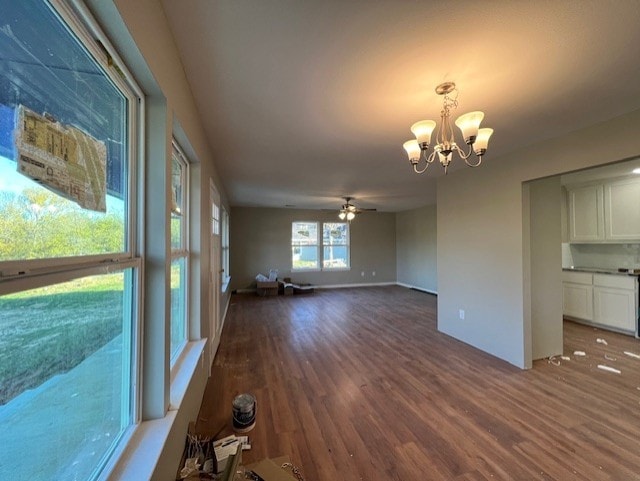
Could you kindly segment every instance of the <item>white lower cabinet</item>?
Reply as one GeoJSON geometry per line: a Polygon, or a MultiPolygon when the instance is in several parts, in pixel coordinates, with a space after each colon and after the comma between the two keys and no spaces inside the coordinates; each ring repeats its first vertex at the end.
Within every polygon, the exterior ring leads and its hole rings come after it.
{"type": "Polygon", "coordinates": [[[593,287],[579,284],[565,283],[563,285],[563,297],[564,315],[586,320],[593,320],[593,287]]]}
{"type": "Polygon", "coordinates": [[[563,272],[563,311],[564,315],[581,320],[590,321],[617,330],[635,333],[638,314],[638,284],[637,279],[633,277],[577,272],[563,272]]]}
{"type": "Polygon", "coordinates": [[[637,309],[637,279],[632,277],[614,276],[595,274],[593,279],[594,285],[593,291],[594,307],[594,322],[615,328],[627,331],[635,331],[636,327],[637,309]]]}

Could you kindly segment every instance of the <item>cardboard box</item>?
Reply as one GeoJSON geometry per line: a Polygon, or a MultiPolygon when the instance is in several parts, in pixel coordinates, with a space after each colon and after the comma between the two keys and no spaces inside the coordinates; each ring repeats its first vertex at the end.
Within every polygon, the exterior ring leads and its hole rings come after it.
{"type": "Polygon", "coordinates": [[[278,292],[278,281],[268,281],[264,282],[260,281],[257,281],[257,287],[256,291],[257,295],[262,296],[277,296],[278,292]]]}

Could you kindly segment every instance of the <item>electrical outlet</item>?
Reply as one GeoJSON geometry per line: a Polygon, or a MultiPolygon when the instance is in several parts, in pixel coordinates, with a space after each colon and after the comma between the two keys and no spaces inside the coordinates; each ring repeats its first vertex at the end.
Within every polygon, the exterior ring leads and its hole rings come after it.
{"type": "Polygon", "coordinates": [[[363,277],[365,276],[365,272],[363,270],[361,273],[362,278],[363,277]]]}
{"type": "Polygon", "coordinates": [[[376,276],[376,271],[372,271],[372,276],[376,277],[374,276],[376,276]]]}
{"type": "Polygon", "coordinates": [[[459,318],[460,320],[464,320],[465,318],[465,311],[463,309],[459,309],[459,318]]]}

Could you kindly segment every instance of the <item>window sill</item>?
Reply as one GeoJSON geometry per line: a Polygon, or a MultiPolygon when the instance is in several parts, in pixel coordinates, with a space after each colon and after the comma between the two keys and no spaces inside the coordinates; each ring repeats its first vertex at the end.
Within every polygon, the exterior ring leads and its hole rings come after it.
{"type": "Polygon", "coordinates": [[[319,272],[322,270],[319,268],[303,268],[295,269],[297,268],[292,268],[292,272],[319,272]]]}
{"type": "Polygon", "coordinates": [[[224,293],[226,292],[230,284],[231,278],[229,275],[223,282],[221,288],[221,292],[224,293]]]}
{"type": "Polygon", "coordinates": [[[196,341],[188,342],[180,355],[171,370],[170,383],[170,400],[169,411],[176,410],[179,408],[190,381],[193,376],[204,351],[206,343],[206,339],[196,341]]]}

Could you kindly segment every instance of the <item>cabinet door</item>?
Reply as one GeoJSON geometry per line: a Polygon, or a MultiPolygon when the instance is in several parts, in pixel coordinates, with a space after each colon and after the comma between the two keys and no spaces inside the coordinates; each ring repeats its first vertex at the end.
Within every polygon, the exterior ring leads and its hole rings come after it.
{"type": "Polygon", "coordinates": [[[640,240],[640,181],[636,179],[626,179],[605,184],[604,193],[606,239],[617,241],[635,241],[640,240]]]}
{"type": "Polygon", "coordinates": [[[605,229],[604,228],[604,218],[603,185],[590,185],[586,186],[573,188],[568,189],[569,242],[594,242],[604,240],[605,229]]]}
{"type": "Polygon", "coordinates": [[[563,314],[574,318],[593,321],[593,288],[591,285],[577,284],[563,282],[563,314]]]}
{"type": "Polygon", "coordinates": [[[594,297],[594,322],[626,331],[635,332],[636,326],[636,298],[637,294],[635,291],[611,288],[598,287],[594,287],[593,293],[594,297]]]}

